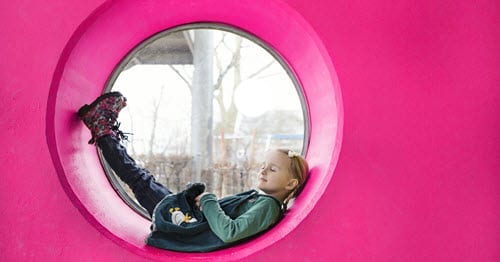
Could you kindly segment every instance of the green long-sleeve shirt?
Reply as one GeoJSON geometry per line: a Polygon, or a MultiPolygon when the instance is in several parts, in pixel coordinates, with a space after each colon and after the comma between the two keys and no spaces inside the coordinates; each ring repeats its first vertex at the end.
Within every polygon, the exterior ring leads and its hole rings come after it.
{"type": "Polygon", "coordinates": [[[235,219],[231,219],[221,208],[215,194],[207,194],[202,197],[200,202],[204,215],[208,222],[210,228],[223,242],[228,243],[237,241],[256,234],[269,228],[269,227],[277,222],[280,216],[280,207],[276,204],[276,200],[265,196],[260,196],[253,200],[248,201],[240,206],[237,211],[238,215],[235,219]]]}

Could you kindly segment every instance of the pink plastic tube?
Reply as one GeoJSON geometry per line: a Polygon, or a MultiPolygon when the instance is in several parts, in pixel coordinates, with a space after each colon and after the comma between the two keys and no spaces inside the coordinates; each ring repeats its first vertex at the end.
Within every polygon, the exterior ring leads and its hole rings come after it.
{"type": "Polygon", "coordinates": [[[500,261],[500,88],[500,29],[498,1],[432,0],[411,1],[263,0],[245,1],[223,0],[55,1],[14,2],[0,8],[0,101],[1,107],[0,172],[2,179],[0,186],[0,261],[223,261],[232,260],[267,261],[271,259],[283,261],[500,261]],[[112,189],[101,168],[94,147],[87,145],[88,132],[76,118],[75,109],[99,95],[116,66],[135,46],[155,33],[177,26],[195,22],[214,22],[236,27],[257,37],[274,49],[290,66],[303,88],[309,116],[310,143],[307,156],[313,170],[307,187],[285,220],[269,232],[250,242],[217,252],[202,254],[177,253],[145,246],[143,241],[150,223],[129,209],[112,189]]]}
{"type": "Polygon", "coordinates": [[[200,10],[200,18],[196,18],[192,6],[173,1],[151,1],[155,8],[124,1],[95,12],[91,18],[83,23],[66,48],[66,52],[59,62],[60,74],[55,76],[52,87],[48,117],[48,142],[55,165],[60,167],[58,173],[68,193],[87,219],[109,237],[120,244],[130,246],[133,252],[153,254],[157,256],[180,257],[186,258],[190,256],[151,248],[144,245],[144,239],[149,232],[150,222],[137,215],[119,199],[104,175],[94,148],[87,146],[88,132],[75,117],[74,109],[100,94],[112,71],[133,47],[160,31],[203,20],[241,28],[254,35],[276,50],[294,71],[302,87],[308,105],[310,140],[307,157],[313,169],[307,187],[285,219],[268,233],[254,241],[230,249],[196,256],[208,258],[228,259],[241,258],[271,245],[293,230],[310,211],[322,194],[331,177],[340,150],[342,114],[338,81],[328,54],[310,27],[299,17],[284,5],[255,1],[250,9],[240,3],[225,0],[218,3],[225,8],[216,8],[207,14],[204,10],[215,7],[213,1],[197,1],[195,10],[200,10]],[[244,16],[235,16],[233,12],[248,13],[244,16]],[[175,6],[175,12],[169,13],[162,10],[173,10],[175,6]]]}

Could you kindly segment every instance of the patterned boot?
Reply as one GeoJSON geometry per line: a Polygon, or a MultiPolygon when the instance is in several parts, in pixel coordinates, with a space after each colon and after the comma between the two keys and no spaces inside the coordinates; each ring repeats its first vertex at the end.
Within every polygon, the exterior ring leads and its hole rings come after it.
{"type": "Polygon", "coordinates": [[[90,144],[94,144],[98,138],[107,135],[121,133],[118,129],[118,125],[116,123],[119,113],[126,105],[126,98],[119,92],[110,92],[100,96],[94,101],[90,105],[86,104],[78,110],[78,116],[91,131],[92,137],[88,143],[90,144]]]}

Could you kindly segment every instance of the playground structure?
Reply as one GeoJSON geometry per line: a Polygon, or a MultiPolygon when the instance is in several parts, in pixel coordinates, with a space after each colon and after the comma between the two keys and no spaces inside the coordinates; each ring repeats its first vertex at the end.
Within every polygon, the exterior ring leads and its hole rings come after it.
{"type": "Polygon", "coordinates": [[[0,186],[1,220],[0,261],[122,261],[175,260],[192,261],[263,260],[272,257],[290,261],[389,261],[500,261],[500,176],[500,91],[498,87],[500,80],[500,11],[496,1],[481,1],[472,5],[467,1],[366,1],[350,2],[321,0],[313,2],[300,0],[270,1],[193,0],[95,1],[53,1],[46,3],[14,3],[2,9],[1,80],[2,121],[1,162],[3,181],[0,186]],[[312,167],[311,179],[286,218],[270,231],[249,242],[221,251],[197,254],[179,253],[147,247],[144,243],[150,223],[129,208],[113,190],[100,165],[95,148],[87,145],[88,133],[74,115],[77,108],[100,94],[114,68],[133,47],[157,32],[177,26],[197,22],[221,23],[241,29],[259,38],[284,58],[302,86],[308,111],[310,140],[306,156],[312,167]]]}

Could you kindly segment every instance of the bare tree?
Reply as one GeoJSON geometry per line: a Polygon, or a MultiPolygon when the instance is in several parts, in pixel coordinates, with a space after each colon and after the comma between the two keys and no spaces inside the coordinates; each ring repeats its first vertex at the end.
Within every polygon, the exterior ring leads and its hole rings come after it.
{"type": "MultiPolygon", "coordinates": [[[[244,185],[241,181],[246,180],[251,165],[236,163],[235,151],[239,148],[243,147],[251,151],[253,140],[244,145],[236,144],[242,142],[226,141],[226,134],[232,135],[235,131],[235,124],[239,114],[234,99],[236,89],[240,86],[242,82],[259,76],[274,63],[274,59],[257,69],[253,73],[243,76],[241,66],[243,43],[243,37],[228,38],[232,34],[224,33],[214,47],[214,37],[211,30],[195,30],[193,40],[188,32],[184,34],[189,44],[193,57],[193,63],[194,71],[192,75],[183,71],[184,65],[169,65],[172,70],[183,80],[190,89],[192,97],[191,128],[191,181],[204,181],[214,185],[212,190],[221,195],[242,189],[244,185]],[[213,124],[213,100],[219,109],[221,122],[214,129],[213,124]],[[219,144],[216,145],[216,151],[221,152],[216,159],[212,159],[213,143],[213,131],[220,135],[219,144]],[[229,52],[229,60],[226,54],[223,58],[222,51],[229,52]],[[205,172],[210,173],[206,176],[201,175],[205,172]],[[224,101],[230,102],[225,106],[224,101]]],[[[155,143],[155,136],[153,131],[149,140],[150,154],[155,143]]],[[[153,110],[154,118],[157,118],[159,102],[155,101],[153,110]]],[[[170,168],[176,174],[180,174],[179,167],[185,168],[179,162],[176,168],[170,168]]],[[[156,129],[156,120],[153,120],[153,130],[156,129]]]]}
{"type": "Polygon", "coordinates": [[[149,142],[149,156],[152,157],[154,153],[153,150],[155,146],[156,135],[158,122],[159,118],[158,115],[161,104],[162,99],[165,86],[161,86],[160,93],[158,97],[154,97],[152,102],[153,106],[153,107],[152,127],[149,142]]]}

